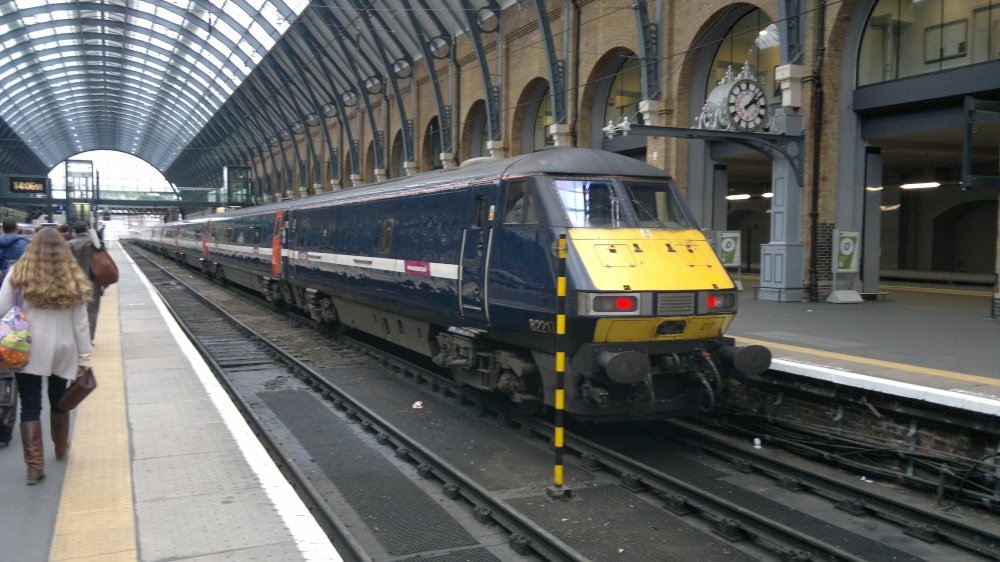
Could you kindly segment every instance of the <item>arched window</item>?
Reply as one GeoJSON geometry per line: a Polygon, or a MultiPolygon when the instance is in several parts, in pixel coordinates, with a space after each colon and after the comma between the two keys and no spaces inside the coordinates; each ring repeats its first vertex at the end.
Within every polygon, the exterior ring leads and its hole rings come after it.
{"type": "Polygon", "coordinates": [[[987,61],[1000,59],[1000,2],[975,0],[880,0],[875,5],[867,22],[858,57],[858,87],[987,61]]]}
{"type": "Polygon", "coordinates": [[[424,137],[425,157],[429,170],[436,170],[444,168],[441,158],[441,132],[438,117],[432,118],[425,131],[424,137]]]}
{"type": "Polygon", "coordinates": [[[468,145],[468,157],[472,158],[486,156],[490,155],[487,145],[489,138],[489,130],[487,122],[486,105],[484,100],[478,100],[472,106],[465,127],[465,134],[467,138],[463,139],[468,145]]]}
{"type": "Polygon", "coordinates": [[[608,94],[603,123],[611,122],[619,123],[623,116],[628,116],[631,123],[639,123],[638,115],[640,98],[642,94],[641,81],[640,61],[634,57],[628,57],[624,62],[615,75],[608,94]]]}
{"type": "Polygon", "coordinates": [[[549,132],[549,128],[553,122],[549,89],[546,85],[537,102],[535,109],[532,150],[539,150],[548,146],[554,146],[554,140],[552,136],[549,132]]]}
{"type": "Polygon", "coordinates": [[[770,103],[777,102],[780,94],[774,81],[774,69],[780,65],[780,40],[777,27],[761,9],[753,9],[735,23],[720,43],[710,70],[706,92],[711,92],[731,67],[735,75],[740,72],[745,62],[749,63],[758,83],[766,94],[770,103]]]}

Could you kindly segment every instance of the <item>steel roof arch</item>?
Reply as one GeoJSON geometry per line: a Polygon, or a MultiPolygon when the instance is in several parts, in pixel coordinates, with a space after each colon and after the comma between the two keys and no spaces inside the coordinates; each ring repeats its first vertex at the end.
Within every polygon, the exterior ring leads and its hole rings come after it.
{"type": "MultiPolygon", "coordinates": [[[[284,184],[307,157],[318,164],[320,143],[325,142],[333,171],[343,162],[330,129],[338,126],[350,146],[352,167],[358,168],[355,123],[344,123],[345,97],[353,95],[357,105],[379,103],[376,95],[401,97],[401,80],[411,79],[415,66],[423,61],[435,79],[442,57],[451,57],[455,37],[469,33],[483,8],[495,13],[515,0],[362,0],[266,0],[111,0],[107,3],[58,0],[10,0],[2,4],[0,16],[0,117],[11,134],[6,140],[16,149],[35,157],[29,168],[57,163],[72,154],[100,148],[135,154],[166,174],[169,181],[183,177],[186,185],[206,184],[219,174],[218,163],[263,164],[282,175],[284,184]],[[314,125],[324,127],[323,140],[309,131],[314,125]],[[409,73],[401,78],[396,73],[397,65],[409,66],[409,73]],[[303,142],[296,134],[299,124],[308,138],[303,142]],[[370,94],[365,83],[381,83],[370,94]]],[[[447,126],[452,118],[448,98],[435,83],[439,122],[447,126]]],[[[399,115],[405,136],[412,144],[413,128],[405,103],[396,102],[391,109],[399,115]]],[[[382,132],[371,115],[369,125],[378,140],[382,132]]]]}

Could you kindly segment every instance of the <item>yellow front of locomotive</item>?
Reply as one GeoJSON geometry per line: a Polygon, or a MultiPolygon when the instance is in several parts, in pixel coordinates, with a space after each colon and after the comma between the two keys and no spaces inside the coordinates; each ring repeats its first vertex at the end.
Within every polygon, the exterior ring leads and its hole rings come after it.
{"type": "Polygon", "coordinates": [[[722,336],[732,321],[737,308],[737,293],[733,282],[703,234],[695,230],[641,229],[569,229],[569,240],[586,274],[587,280],[577,278],[576,311],[578,316],[597,319],[592,341],[598,343],[644,342],[710,339],[722,336]]]}
{"type": "Polygon", "coordinates": [[[738,293],[733,281],[702,232],[697,228],[673,182],[622,178],[583,179],[569,178],[552,181],[568,226],[567,279],[568,390],[566,409],[580,419],[604,420],[669,417],[713,408],[725,377],[732,373],[759,374],[770,365],[770,352],[758,346],[737,349],[725,334],[737,311],[738,293]]]}

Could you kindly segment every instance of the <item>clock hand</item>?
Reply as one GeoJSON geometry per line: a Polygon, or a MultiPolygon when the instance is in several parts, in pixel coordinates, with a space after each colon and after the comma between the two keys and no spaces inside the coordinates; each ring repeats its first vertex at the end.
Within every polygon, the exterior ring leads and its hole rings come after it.
{"type": "Polygon", "coordinates": [[[749,101],[744,105],[743,109],[746,110],[752,105],[756,104],[760,99],[763,95],[763,92],[759,92],[754,98],[749,101]]]}

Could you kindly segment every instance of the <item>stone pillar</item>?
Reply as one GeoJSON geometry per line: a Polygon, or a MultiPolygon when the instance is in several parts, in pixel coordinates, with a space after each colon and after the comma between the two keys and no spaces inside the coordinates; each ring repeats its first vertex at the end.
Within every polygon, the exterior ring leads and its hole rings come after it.
{"type": "Polygon", "coordinates": [[[324,192],[323,185],[322,183],[314,183],[313,186],[313,190],[315,194],[320,194],[324,192]]]}
{"type": "MultiPolygon", "coordinates": [[[[783,154],[775,154],[772,162],[771,241],[761,246],[761,280],[759,298],[766,301],[789,302],[798,302],[802,300],[805,265],[804,245],[801,240],[801,226],[803,187],[799,183],[790,161],[783,154]]],[[[802,135],[804,120],[801,116],[776,113],[774,127],[791,135],[802,135]]],[[[792,143],[790,148],[799,146],[792,143]]]]}
{"type": "Polygon", "coordinates": [[[350,179],[352,187],[356,187],[362,185],[362,178],[360,174],[351,174],[350,179]]]}
{"type": "Polygon", "coordinates": [[[449,153],[443,152],[439,154],[443,169],[452,169],[456,167],[454,159],[454,153],[449,153]]]}
{"type": "MultiPolygon", "coordinates": [[[[870,293],[877,292],[879,283],[881,262],[881,224],[882,214],[881,210],[883,189],[882,175],[883,167],[881,154],[878,149],[872,148],[866,153],[865,170],[864,215],[862,235],[862,285],[861,292],[870,293]]],[[[835,291],[840,287],[834,287],[835,291]]]]}
{"type": "Polygon", "coordinates": [[[639,111],[643,117],[643,124],[650,126],[662,126],[660,116],[660,100],[641,100],[639,103],[639,111]]]}
{"type": "Polygon", "coordinates": [[[707,225],[702,225],[717,231],[723,230],[727,230],[728,208],[728,201],[726,197],[728,193],[728,166],[715,164],[714,168],[712,189],[709,190],[712,199],[711,204],[711,223],[707,225]]]}
{"type": "Polygon", "coordinates": [[[385,181],[387,178],[386,170],[383,168],[376,168],[374,171],[375,182],[385,181]]]}
{"type": "Polygon", "coordinates": [[[404,161],[403,166],[406,176],[412,176],[418,173],[417,164],[413,161],[404,161]]]}
{"type": "Polygon", "coordinates": [[[507,153],[507,148],[504,146],[502,141],[494,141],[490,140],[492,141],[487,141],[487,150],[489,151],[489,155],[495,158],[506,158],[508,154],[507,153]]]}
{"type": "Polygon", "coordinates": [[[570,147],[572,142],[569,125],[563,124],[553,124],[549,126],[549,133],[553,136],[554,146],[559,147],[570,147]]]}

